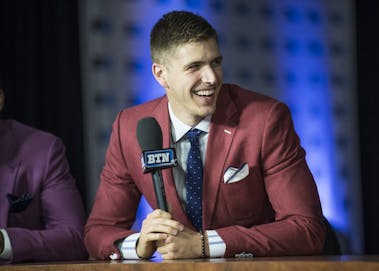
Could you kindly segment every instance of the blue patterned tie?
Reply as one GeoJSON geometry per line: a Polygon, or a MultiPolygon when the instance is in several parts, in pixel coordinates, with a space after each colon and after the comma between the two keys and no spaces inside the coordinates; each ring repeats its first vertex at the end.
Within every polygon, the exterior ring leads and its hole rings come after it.
{"type": "Polygon", "coordinates": [[[195,227],[199,230],[202,228],[202,186],[203,170],[200,150],[199,145],[199,136],[203,132],[197,129],[194,129],[187,132],[186,137],[191,142],[191,147],[188,154],[187,163],[187,172],[185,180],[187,201],[186,199],[186,211],[188,216],[192,222],[195,227]]]}

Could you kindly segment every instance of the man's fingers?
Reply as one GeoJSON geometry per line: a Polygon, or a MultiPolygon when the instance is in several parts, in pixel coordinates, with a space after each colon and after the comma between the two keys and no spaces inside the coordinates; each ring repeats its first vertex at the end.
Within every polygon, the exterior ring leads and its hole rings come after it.
{"type": "Polygon", "coordinates": [[[172,227],[177,229],[181,231],[184,230],[184,225],[181,223],[175,220],[173,220],[171,214],[165,211],[158,209],[155,210],[147,216],[146,220],[154,219],[158,219],[154,222],[160,224],[165,224],[172,227]]]}
{"type": "Polygon", "coordinates": [[[155,218],[159,217],[166,218],[170,219],[171,218],[171,214],[167,212],[160,209],[155,209],[155,210],[147,215],[146,219],[155,218]]]}
{"type": "Polygon", "coordinates": [[[161,217],[154,217],[152,216],[145,219],[142,224],[141,232],[147,233],[152,232],[160,232],[175,235],[179,232],[184,230],[184,225],[174,220],[161,217]]]}
{"type": "Polygon", "coordinates": [[[162,241],[162,239],[164,243],[164,241],[168,236],[167,234],[161,233],[149,233],[144,235],[144,241],[148,242],[157,241],[162,241]]]}
{"type": "Polygon", "coordinates": [[[142,235],[143,234],[156,233],[163,233],[172,235],[176,235],[182,230],[181,226],[176,224],[177,223],[171,223],[168,221],[163,221],[165,220],[161,221],[156,221],[153,223],[148,223],[146,222],[141,230],[142,235]]]}

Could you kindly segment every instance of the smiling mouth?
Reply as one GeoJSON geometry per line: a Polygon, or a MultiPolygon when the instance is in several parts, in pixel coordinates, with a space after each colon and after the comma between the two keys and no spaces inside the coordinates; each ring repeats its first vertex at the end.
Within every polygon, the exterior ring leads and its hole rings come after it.
{"type": "Polygon", "coordinates": [[[203,90],[195,91],[194,94],[198,96],[205,97],[209,97],[213,95],[214,95],[215,91],[215,89],[209,89],[207,90],[203,90]]]}

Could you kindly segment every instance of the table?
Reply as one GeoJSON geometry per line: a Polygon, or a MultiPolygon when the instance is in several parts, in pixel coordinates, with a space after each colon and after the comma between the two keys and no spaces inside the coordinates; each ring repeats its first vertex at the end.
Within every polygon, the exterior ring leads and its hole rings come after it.
{"type": "Polygon", "coordinates": [[[36,263],[22,263],[7,265],[0,265],[0,271],[6,270],[13,271],[33,271],[35,270],[50,271],[129,271],[133,270],[142,271],[224,271],[318,271],[323,270],[334,271],[364,271],[379,270],[379,255],[362,255],[358,256],[348,255],[342,255],[340,256],[321,256],[279,257],[234,258],[205,259],[177,260],[160,260],[156,261],[150,260],[101,261],[92,261],[94,260],[75,262],[58,262],[36,263]]]}

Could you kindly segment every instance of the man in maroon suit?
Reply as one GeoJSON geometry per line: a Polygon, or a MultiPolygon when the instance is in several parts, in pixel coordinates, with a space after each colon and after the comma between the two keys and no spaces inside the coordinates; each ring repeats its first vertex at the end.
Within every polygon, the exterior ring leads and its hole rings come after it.
{"type": "Polygon", "coordinates": [[[261,94],[243,89],[236,85],[222,83],[222,57],[219,49],[217,33],[205,19],[190,12],[175,11],[164,15],[155,25],[151,33],[152,72],[155,78],[166,91],[166,95],[144,104],[123,110],[116,118],[106,156],[106,162],[92,211],[85,227],[85,243],[90,254],[99,259],[140,258],[150,258],[156,250],[166,259],[209,257],[240,257],[255,256],[308,255],[321,253],[325,238],[325,226],[316,185],[305,160],[305,152],[294,129],[289,109],[283,103],[261,94]],[[175,147],[179,166],[162,171],[169,212],[158,209],[151,176],[143,173],[141,162],[141,151],[136,136],[138,121],[146,117],[154,117],[162,128],[163,148],[175,147]],[[146,200],[155,210],[146,217],[139,233],[131,229],[141,195],[145,196],[146,200]],[[195,130],[199,137],[196,146],[201,152],[192,152],[192,142],[190,136],[195,130]],[[200,196],[191,194],[196,183],[202,181],[200,196]],[[196,165],[198,172],[193,173],[193,167],[186,165],[201,158],[202,162],[196,165]],[[196,199],[201,198],[200,204],[195,204],[196,199]],[[195,208],[197,215],[191,213],[195,208]],[[198,219],[192,223],[192,217],[198,219]]]}
{"type": "MultiPolygon", "coordinates": [[[[50,261],[84,259],[88,257],[82,239],[82,233],[85,220],[85,214],[80,195],[76,187],[75,182],[69,171],[69,166],[65,156],[65,149],[61,140],[50,134],[32,128],[10,119],[0,119],[0,259],[0,263],[7,263],[25,261],[50,261]]],[[[0,86],[0,112],[4,104],[4,93],[0,86]]]]}

